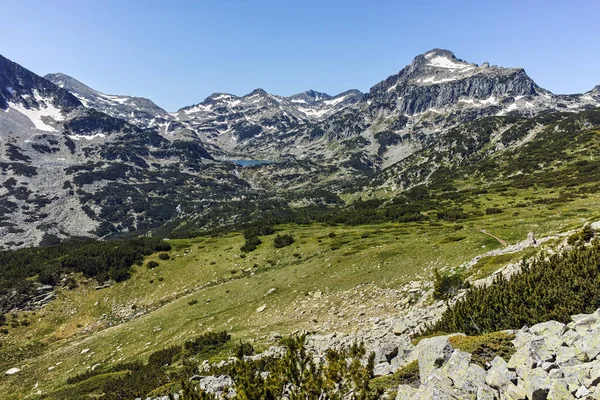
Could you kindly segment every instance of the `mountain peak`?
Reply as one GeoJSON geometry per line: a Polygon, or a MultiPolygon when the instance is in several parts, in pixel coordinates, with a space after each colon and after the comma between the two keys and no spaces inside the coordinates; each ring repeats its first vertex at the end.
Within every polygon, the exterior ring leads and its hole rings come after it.
{"type": "Polygon", "coordinates": [[[91,92],[97,93],[97,91],[86,85],[74,78],[66,74],[58,72],[59,73],[50,73],[45,75],[44,78],[48,80],[58,86],[75,94],[88,94],[91,92]]]}
{"type": "Polygon", "coordinates": [[[445,49],[434,49],[416,57],[411,65],[414,71],[424,69],[428,70],[453,71],[459,71],[473,68],[478,66],[475,64],[470,64],[456,57],[453,52],[445,49]]]}
{"type": "Polygon", "coordinates": [[[258,89],[255,89],[247,95],[243,97],[247,97],[257,95],[262,96],[266,96],[269,94],[265,90],[261,88],[256,88],[258,89]]]}
{"type": "Polygon", "coordinates": [[[592,90],[592,92],[600,93],[600,85],[596,85],[592,90]]]}
{"type": "Polygon", "coordinates": [[[310,104],[318,102],[324,100],[331,99],[329,98],[333,97],[326,93],[316,91],[310,88],[309,90],[287,97],[287,99],[293,102],[298,103],[305,103],[310,104]]]}
{"type": "Polygon", "coordinates": [[[452,59],[456,59],[456,58],[453,52],[449,50],[445,49],[435,48],[423,54],[424,58],[430,59],[436,57],[442,57],[452,59]]]}

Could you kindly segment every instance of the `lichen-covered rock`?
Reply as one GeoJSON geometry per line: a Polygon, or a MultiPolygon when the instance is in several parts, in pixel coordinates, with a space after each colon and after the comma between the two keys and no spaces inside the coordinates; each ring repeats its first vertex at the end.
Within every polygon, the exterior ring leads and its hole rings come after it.
{"type": "Polygon", "coordinates": [[[516,373],[508,369],[508,365],[506,361],[500,357],[495,357],[491,364],[491,368],[487,371],[487,375],[485,379],[486,383],[490,386],[497,389],[501,389],[516,381],[516,373]]]}
{"type": "Polygon", "coordinates": [[[523,387],[526,392],[529,399],[546,399],[552,385],[552,382],[547,373],[543,369],[539,368],[535,368],[523,374],[519,379],[522,379],[523,387]]]}
{"type": "Polygon", "coordinates": [[[440,367],[445,364],[451,356],[454,350],[449,341],[449,336],[440,336],[421,340],[414,351],[417,353],[421,383],[427,380],[429,374],[435,369],[440,367]]]}
{"type": "Polygon", "coordinates": [[[575,398],[571,393],[566,382],[562,379],[558,379],[553,381],[550,389],[547,396],[547,400],[566,400],[575,398]]]}

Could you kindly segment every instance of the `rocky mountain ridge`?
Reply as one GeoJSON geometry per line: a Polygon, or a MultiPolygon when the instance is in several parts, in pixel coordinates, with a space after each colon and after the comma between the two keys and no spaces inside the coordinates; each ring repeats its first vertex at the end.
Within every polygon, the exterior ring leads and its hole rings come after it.
{"type": "MultiPolygon", "coordinates": [[[[573,113],[600,106],[600,92],[596,89],[581,95],[555,95],[539,87],[522,69],[469,64],[446,50],[436,49],[416,57],[410,65],[375,86],[366,95],[354,89],[334,96],[312,90],[288,97],[277,96],[258,89],[242,97],[217,92],[200,103],[170,114],[147,99],[103,94],[63,74],[48,74],[47,80],[4,58],[0,59],[0,131],[4,142],[0,152],[5,183],[0,193],[2,204],[2,242],[14,247],[76,235],[106,236],[122,232],[145,232],[187,218],[202,226],[219,226],[224,220],[210,217],[214,207],[224,207],[234,199],[276,199],[284,204],[317,204],[369,177],[379,176],[384,185],[398,189],[422,183],[441,163],[428,163],[427,173],[407,174],[400,172],[415,164],[411,160],[451,153],[460,148],[453,129],[472,135],[468,124],[487,116],[528,118],[557,110],[573,113]],[[282,161],[242,170],[223,160],[258,159],[282,161]],[[318,195],[296,193],[325,189],[318,195]],[[307,196],[290,202],[285,198],[307,196]]],[[[495,133],[484,132],[474,147],[485,145],[495,133]]],[[[447,166],[468,160],[463,157],[447,159],[447,166]]],[[[232,216],[248,215],[230,210],[232,216]]]]}

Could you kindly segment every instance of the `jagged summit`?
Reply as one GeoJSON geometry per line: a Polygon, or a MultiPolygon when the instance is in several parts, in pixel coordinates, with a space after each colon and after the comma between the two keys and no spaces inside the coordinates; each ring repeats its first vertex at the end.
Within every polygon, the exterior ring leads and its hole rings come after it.
{"type": "Polygon", "coordinates": [[[370,97],[375,100],[388,103],[395,99],[399,101],[398,107],[402,113],[409,115],[424,112],[432,108],[441,107],[461,102],[479,106],[497,105],[501,99],[509,97],[536,96],[549,93],[537,85],[525,72],[522,68],[508,68],[491,66],[487,63],[480,65],[467,62],[456,57],[451,51],[443,49],[433,49],[414,58],[413,62],[401,70],[397,75],[393,75],[371,88],[370,97]]]}
{"type": "Polygon", "coordinates": [[[294,103],[301,103],[312,104],[323,100],[327,100],[333,97],[326,93],[320,92],[311,89],[301,93],[295,94],[291,96],[287,97],[287,99],[294,103]]]}
{"type": "Polygon", "coordinates": [[[592,92],[600,93],[600,85],[596,85],[592,90],[592,92]]]}

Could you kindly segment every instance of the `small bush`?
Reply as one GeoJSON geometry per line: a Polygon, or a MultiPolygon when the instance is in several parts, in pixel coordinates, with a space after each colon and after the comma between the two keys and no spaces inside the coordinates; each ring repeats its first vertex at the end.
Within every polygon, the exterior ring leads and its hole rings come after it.
{"type": "Polygon", "coordinates": [[[336,233],[335,232],[331,232],[328,234],[329,238],[333,238],[336,237],[336,233]]]}
{"type": "Polygon", "coordinates": [[[236,354],[239,359],[243,359],[244,356],[250,356],[254,355],[255,350],[253,346],[249,343],[245,342],[240,342],[240,343],[237,349],[236,354]]]}
{"type": "Polygon", "coordinates": [[[147,268],[152,269],[153,269],[159,266],[159,263],[155,261],[152,260],[147,263],[147,268]]]}
{"type": "Polygon", "coordinates": [[[188,300],[188,305],[192,306],[193,305],[197,304],[198,302],[198,300],[197,299],[193,299],[189,301],[188,300]]]}
{"type": "Polygon", "coordinates": [[[254,251],[257,247],[259,245],[262,243],[260,239],[256,236],[251,236],[253,237],[246,238],[245,244],[239,249],[243,252],[246,253],[254,251]]]}
{"type": "Polygon", "coordinates": [[[160,258],[158,259],[164,260],[168,260],[170,259],[170,255],[168,253],[164,252],[160,253],[159,253],[158,257],[160,258]]]}
{"type": "Polygon", "coordinates": [[[275,239],[274,240],[274,247],[276,248],[280,248],[291,245],[295,242],[295,240],[292,235],[288,234],[285,234],[281,235],[276,235],[275,239]]]}
{"type": "Polygon", "coordinates": [[[173,346],[157,351],[151,354],[148,361],[148,365],[153,365],[159,367],[171,364],[176,356],[179,355],[182,349],[181,346],[173,346]]]}
{"type": "Polygon", "coordinates": [[[491,208],[487,208],[485,212],[486,215],[497,214],[499,214],[503,212],[503,210],[499,208],[493,207],[489,207],[491,208]]]}
{"type": "Polygon", "coordinates": [[[465,281],[461,274],[448,275],[450,274],[440,274],[437,268],[434,272],[434,290],[433,295],[435,299],[446,299],[452,296],[458,292],[458,290],[469,287],[469,283],[465,281]]]}

